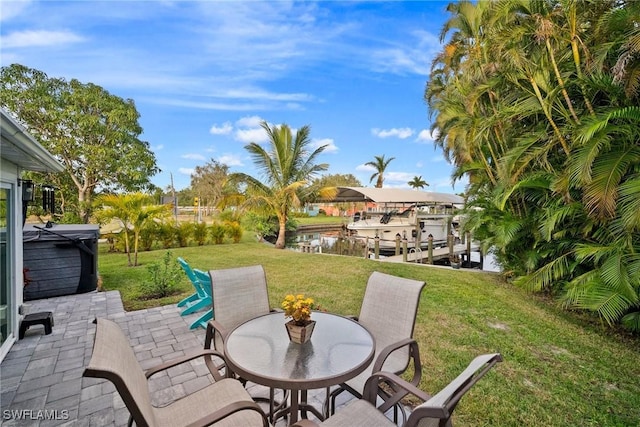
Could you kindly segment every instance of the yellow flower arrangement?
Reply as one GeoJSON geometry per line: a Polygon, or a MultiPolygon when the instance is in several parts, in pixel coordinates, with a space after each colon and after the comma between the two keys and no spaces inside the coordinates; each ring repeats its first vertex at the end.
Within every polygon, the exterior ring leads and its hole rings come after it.
{"type": "Polygon", "coordinates": [[[302,294],[294,295],[290,294],[286,296],[281,305],[284,310],[285,318],[292,318],[296,325],[305,326],[311,319],[311,310],[315,308],[313,298],[307,298],[302,294]]]}

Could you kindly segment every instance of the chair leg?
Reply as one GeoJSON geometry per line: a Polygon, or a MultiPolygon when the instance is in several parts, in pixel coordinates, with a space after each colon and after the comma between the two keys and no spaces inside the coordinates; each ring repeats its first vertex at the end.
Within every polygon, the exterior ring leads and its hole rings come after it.
{"type": "Polygon", "coordinates": [[[190,306],[181,312],[182,316],[194,313],[202,309],[212,306],[212,302],[210,298],[204,298],[190,306]]]}
{"type": "Polygon", "coordinates": [[[197,294],[192,294],[192,295],[186,298],[185,298],[179,302],[177,304],[178,307],[182,307],[188,305],[188,304],[198,300],[199,299],[200,299],[199,295],[196,293],[197,294]]]}
{"type": "Polygon", "coordinates": [[[190,325],[190,329],[198,329],[196,328],[201,327],[205,330],[207,326],[207,322],[212,319],[213,319],[213,309],[211,309],[202,315],[190,325]]]}

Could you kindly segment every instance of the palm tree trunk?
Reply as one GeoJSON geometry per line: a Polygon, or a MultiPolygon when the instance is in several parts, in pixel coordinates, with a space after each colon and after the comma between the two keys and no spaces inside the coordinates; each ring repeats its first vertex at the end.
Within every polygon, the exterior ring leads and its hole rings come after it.
{"type": "Polygon", "coordinates": [[[537,84],[534,78],[530,74],[529,80],[533,88],[537,98],[546,117],[552,127],[562,146],[562,147],[568,157],[570,154],[570,150],[568,145],[560,130],[545,106],[543,97],[537,84]]]}
{"type": "Polygon", "coordinates": [[[275,244],[275,248],[279,249],[283,249],[285,247],[286,239],[285,232],[286,234],[286,217],[282,217],[284,218],[279,218],[279,231],[276,243],[275,244]]]}

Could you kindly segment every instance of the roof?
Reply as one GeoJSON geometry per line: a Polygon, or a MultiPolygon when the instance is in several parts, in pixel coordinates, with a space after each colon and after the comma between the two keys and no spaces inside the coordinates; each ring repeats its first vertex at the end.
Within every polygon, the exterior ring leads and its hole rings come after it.
{"type": "Polygon", "coordinates": [[[64,166],[40,144],[19,124],[3,109],[0,109],[0,152],[1,158],[17,165],[24,170],[43,172],[60,172],[64,171],[64,166]]]}
{"type": "Polygon", "coordinates": [[[338,191],[337,195],[331,200],[335,202],[367,202],[369,201],[379,203],[422,203],[445,204],[464,204],[464,199],[458,195],[447,193],[428,192],[415,190],[392,188],[351,187],[337,187],[338,191]]]}

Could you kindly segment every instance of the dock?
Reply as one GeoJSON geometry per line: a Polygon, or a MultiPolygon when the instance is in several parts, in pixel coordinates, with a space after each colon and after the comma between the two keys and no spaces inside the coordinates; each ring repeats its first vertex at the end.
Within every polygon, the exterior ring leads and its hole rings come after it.
{"type": "MultiPolygon", "coordinates": [[[[463,244],[455,244],[452,248],[446,247],[433,248],[432,253],[432,259],[435,261],[442,259],[447,259],[452,255],[459,255],[461,259],[469,261],[470,252],[480,252],[480,245],[477,243],[471,243],[471,245],[463,244]]],[[[428,263],[428,249],[416,250],[411,249],[406,255],[406,260],[404,254],[383,257],[379,257],[381,261],[402,263],[403,262],[407,262],[428,263]]]]}

